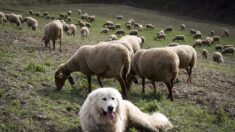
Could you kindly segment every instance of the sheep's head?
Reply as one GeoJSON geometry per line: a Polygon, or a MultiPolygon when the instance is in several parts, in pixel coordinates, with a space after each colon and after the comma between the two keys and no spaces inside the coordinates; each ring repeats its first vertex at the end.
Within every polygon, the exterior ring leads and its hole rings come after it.
{"type": "Polygon", "coordinates": [[[65,64],[61,64],[58,69],[55,73],[55,78],[54,76],[55,80],[56,88],[58,91],[62,89],[64,85],[66,80],[68,79],[71,85],[74,85],[75,84],[73,79],[70,74],[66,69],[65,64]]]}

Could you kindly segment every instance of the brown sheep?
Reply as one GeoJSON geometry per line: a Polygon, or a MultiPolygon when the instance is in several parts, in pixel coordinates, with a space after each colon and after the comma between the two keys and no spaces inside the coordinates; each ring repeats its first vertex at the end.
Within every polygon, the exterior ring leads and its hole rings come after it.
{"type": "Polygon", "coordinates": [[[5,14],[5,15],[7,19],[7,21],[8,21],[13,24],[14,23],[18,26],[22,25],[21,24],[20,16],[13,13],[9,14],[5,14]]]}
{"type": "Polygon", "coordinates": [[[176,35],[174,39],[173,38],[173,43],[175,41],[179,41],[180,40],[185,41],[185,35],[176,35]]]}
{"type": "Polygon", "coordinates": [[[202,52],[202,57],[206,59],[208,58],[208,50],[207,49],[203,49],[202,52]]]}
{"type": "Polygon", "coordinates": [[[234,47],[228,47],[224,49],[220,52],[224,55],[225,54],[230,54],[234,55],[235,49],[234,47]]]}

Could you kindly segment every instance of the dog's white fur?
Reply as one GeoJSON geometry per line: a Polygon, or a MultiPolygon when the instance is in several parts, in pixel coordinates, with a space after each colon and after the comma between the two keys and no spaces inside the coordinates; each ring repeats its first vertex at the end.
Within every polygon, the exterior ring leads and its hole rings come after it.
{"type": "Polygon", "coordinates": [[[112,88],[101,88],[96,90],[89,94],[81,108],[79,113],[81,126],[84,132],[96,132],[100,131],[105,132],[123,132],[127,130],[128,126],[132,126],[138,129],[152,131],[156,132],[160,129],[170,129],[173,127],[171,123],[166,116],[158,112],[151,115],[141,112],[140,109],[127,100],[123,100],[120,93],[116,89],[112,88]],[[113,109],[109,111],[107,107],[113,107],[113,109]]]}

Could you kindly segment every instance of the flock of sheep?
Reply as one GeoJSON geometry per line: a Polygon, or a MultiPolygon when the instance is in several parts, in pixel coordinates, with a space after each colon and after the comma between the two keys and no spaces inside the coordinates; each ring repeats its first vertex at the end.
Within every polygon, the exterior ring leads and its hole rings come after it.
{"type": "MultiPolygon", "coordinates": [[[[100,42],[94,45],[87,45],[81,46],[73,56],[65,63],[61,64],[55,73],[55,83],[58,90],[62,89],[67,78],[72,86],[74,83],[71,73],[78,71],[86,75],[88,82],[88,91],[91,92],[91,76],[95,75],[100,86],[103,87],[102,80],[104,78],[113,78],[117,79],[121,86],[122,90],[122,94],[124,98],[127,98],[127,94],[131,87],[132,81],[136,83],[139,81],[135,78],[138,76],[142,79],[143,94],[145,91],[145,78],[149,79],[152,83],[156,92],[155,81],[161,81],[165,83],[169,92],[168,98],[173,101],[174,100],[172,92],[174,82],[178,75],[179,69],[184,69],[187,71],[188,75],[187,83],[191,83],[191,78],[192,70],[197,60],[197,53],[194,47],[199,46],[211,46],[216,43],[219,43],[222,36],[215,36],[215,32],[211,30],[211,36],[205,37],[203,40],[201,32],[193,29],[189,30],[195,40],[194,46],[186,45],[180,45],[176,42],[181,41],[185,41],[185,35],[177,35],[171,40],[174,42],[165,47],[146,49],[141,48],[145,40],[144,36],[138,37],[139,33],[143,30],[154,30],[155,28],[152,24],[148,24],[144,27],[142,24],[138,23],[133,19],[129,19],[125,25],[126,30],[131,30],[128,35],[121,24],[115,24],[111,21],[107,21],[102,25],[101,34],[107,34],[112,31],[116,32],[110,35],[108,41],[100,42]]],[[[70,36],[75,36],[77,31],[77,25],[80,26],[80,34],[82,38],[86,39],[89,35],[92,24],[96,18],[93,14],[89,16],[87,13],[82,14],[81,10],[76,10],[80,17],[78,24],[71,24],[71,16],[74,12],[70,11],[66,13],[61,13],[58,18],[50,16],[48,12],[41,13],[30,10],[29,13],[30,17],[23,18],[22,15],[18,15],[13,13],[9,14],[0,13],[0,23],[9,22],[21,27],[21,23],[26,22],[28,27],[35,31],[38,26],[38,22],[33,16],[33,15],[37,17],[41,16],[47,19],[52,19],[49,23],[44,26],[44,35],[42,39],[45,43],[45,47],[50,47],[50,41],[53,41],[53,48],[55,51],[55,44],[58,39],[61,48],[58,50],[62,51],[62,40],[64,32],[70,36]]],[[[219,63],[223,62],[223,54],[234,54],[235,48],[231,45],[220,46],[222,45],[216,45],[215,48],[216,52],[213,53],[212,59],[219,63]]],[[[165,39],[168,33],[173,31],[173,27],[168,27],[156,33],[155,40],[160,40],[165,39]]],[[[202,49],[202,56],[207,59],[208,57],[208,49],[202,49]]],[[[224,33],[223,37],[228,37],[230,32],[226,29],[224,33]]],[[[187,25],[181,24],[179,30],[185,30],[187,25]]],[[[122,21],[124,16],[118,15],[115,19],[122,21]]]]}

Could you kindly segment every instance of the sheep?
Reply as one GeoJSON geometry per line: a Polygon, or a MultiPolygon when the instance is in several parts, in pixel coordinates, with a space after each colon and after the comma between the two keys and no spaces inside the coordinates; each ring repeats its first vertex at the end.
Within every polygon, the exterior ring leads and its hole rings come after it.
{"type": "Polygon", "coordinates": [[[71,16],[72,15],[72,11],[70,9],[67,13],[68,16],[71,16]]]}
{"type": "Polygon", "coordinates": [[[63,26],[64,33],[65,31],[67,33],[69,29],[69,24],[65,23],[62,22],[63,26]]]}
{"type": "Polygon", "coordinates": [[[185,24],[181,24],[180,28],[181,32],[183,30],[185,30],[186,25],[185,24]]]}
{"type": "Polygon", "coordinates": [[[125,31],[121,29],[119,30],[117,30],[115,34],[118,35],[123,35],[124,36],[125,35],[125,31]]]}
{"type": "Polygon", "coordinates": [[[229,32],[228,29],[225,29],[224,32],[224,36],[227,37],[229,36],[229,32]]]}
{"type": "Polygon", "coordinates": [[[224,62],[223,55],[219,52],[214,52],[212,56],[212,60],[215,62],[220,63],[224,62]]]}
{"type": "Polygon", "coordinates": [[[216,45],[215,48],[216,51],[220,51],[224,48],[220,45],[216,45]]]}
{"type": "Polygon", "coordinates": [[[176,43],[169,43],[168,46],[171,47],[178,46],[180,44],[176,43]]]}
{"type": "Polygon", "coordinates": [[[61,46],[62,46],[63,30],[63,25],[60,20],[55,20],[49,23],[44,26],[44,35],[42,39],[44,41],[45,47],[48,47],[48,43],[49,45],[49,49],[50,47],[50,40],[54,41],[53,42],[53,50],[55,50],[55,44],[56,40],[58,40],[59,38],[60,44],[59,42],[60,46],[60,52],[62,51],[61,46]]]}
{"type": "Polygon", "coordinates": [[[170,32],[174,31],[173,30],[173,28],[172,27],[168,27],[164,29],[164,31],[165,33],[170,32]]]}
{"type": "Polygon", "coordinates": [[[143,25],[141,24],[137,24],[139,25],[135,28],[139,31],[141,31],[143,29],[143,25]]]}
{"type": "Polygon", "coordinates": [[[63,13],[60,13],[59,16],[60,21],[62,19],[67,19],[68,18],[67,14],[63,13]]]}
{"type": "Polygon", "coordinates": [[[69,36],[75,36],[76,34],[77,29],[76,25],[72,24],[69,24],[68,30],[67,33],[69,36]]]}
{"type": "Polygon", "coordinates": [[[116,29],[121,29],[121,24],[116,24],[114,25],[116,29]]]}
{"type": "Polygon", "coordinates": [[[121,15],[119,15],[115,18],[118,20],[122,20],[123,18],[123,16],[121,15]]]}
{"type": "Polygon", "coordinates": [[[178,55],[180,63],[179,66],[180,69],[185,69],[187,71],[188,75],[187,83],[191,83],[191,79],[192,71],[193,68],[196,63],[197,59],[197,53],[195,49],[191,46],[187,45],[177,45],[179,46],[171,47],[166,47],[172,50],[178,55]]]}
{"type": "Polygon", "coordinates": [[[223,49],[230,47],[235,47],[232,45],[225,45],[224,44],[223,49]]]}
{"type": "Polygon", "coordinates": [[[23,19],[22,22],[22,23],[25,22],[27,23],[27,26],[33,30],[37,30],[36,29],[38,26],[38,21],[32,17],[27,17],[23,19]]]}
{"type": "Polygon", "coordinates": [[[154,26],[151,24],[146,24],[146,29],[150,29],[154,30],[154,26]]]}
{"type": "Polygon", "coordinates": [[[173,43],[175,41],[179,41],[180,40],[185,41],[185,35],[176,35],[173,40],[173,43]]]}
{"type": "Polygon", "coordinates": [[[151,49],[144,49],[140,50],[134,54],[131,65],[133,70],[135,74],[142,78],[142,92],[145,93],[145,78],[149,79],[150,80],[154,83],[156,81],[161,81],[165,83],[168,89],[169,93],[168,97],[167,98],[173,101],[174,100],[172,92],[173,87],[174,83],[173,83],[176,78],[178,74],[179,68],[179,59],[176,53],[173,51],[169,49],[165,48],[153,48],[151,49]]]}
{"type": "Polygon", "coordinates": [[[44,12],[42,17],[45,17],[49,15],[49,13],[48,12],[44,12]]]}
{"type": "Polygon", "coordinates": [[[219,43],[220,37],[221,36],[213,36],[213,40],[214,44],[215,42],[219,43]]]}
{"type": "Polygon", "coordinates": [[[212,42],[210,40],[206,39],[207,40],[202,40],[201,44],[204,45],[211,46],[212,42]]]}
{"type": "Polygon", "coordinates": [[[78,23],[80,27],[81,29],[81,27],[85,27],[86,25],[86,23],[81,20],[79,20],[78,23]]]}
{"type": "Polygon", "coordinates": [[[108,21],[102,25],[104,26],[103,27],[111,26],[115,25],[112,23],[114,22],[108,21]]]}
{"type": "Polygon", "coordinates": [[[139,49],[140,51],[140,46],[144,43],[144,39],[136,36],[130,35],[126,35],[124,36],[117,41],[127,42],[132,48],[134,53],[136,53],[139,49]]]}
{"type": "Polygon", "coordinates": [[[117,36],[115,34],[111,34],[109,37],[109,39],[110,41],[117,40],[117,36]]]}
{"type": "Polygon", "coordinates": [[[129,24],[133,25],[135,22],[136,21],[132,18],[128,19],[129,20],[125,23],[128,24],[129,24]]]}
{"type": "Polygon", "coordinates": [[[81,20],[87,20],[87,19],[89,15],[86,13],[85,13],[80,16],[81,20]]]}
{"type": "Polygon", "coordinates": [[[195,36],[194,34],[194,39],[199,39],[200,38],[201,40],[202,35],[200,31],[196,31],[195,36]]]}
{"type": "Polygon", "coordinates": [[[100,33],[102,33],[106,34],[110,31],[109,30],[108,28],[103,28],[105,29],[102,29],[100,33]]]}
{"type": "Polygon", "coordinates": [[[158,34],[155,38],[155,40],[159,40],[164,39],[165,41],[166,35],[167,34],[158,34]]]}
{"type": "Polygon", "coordinates": [[[29,10],[29,15],[33,15],[33,10],[29,10]]]}
{"type": "Polygon", "coordinates": [[[160,35],[165,34],[164,30],[160,30],[157,34],[157,36],[160,35]]]}
{"type": "Polygon", "coordinates": [[[20,18],[19,15],[17,15],[13,13],[9,14],[5,14],[7,21],[8,21],[13,24],[14,23],[18,26],[22,25],[21,24],[20,18]]]}
{"type": "Polygon", "coordinates": [[[116,29],[115,25],[109,25],[111,26],[106,26],[106,28],[107,28],[111,31],[115,31],[116,29]]]}
{"type": "Polygon", "coordinates": [[[196,30],[194,29],[190,29],[190,34],[196,34],[196,30]]]}
{"type": "Polygon", "coordinates": [[[88,22],[94,22],[95,21],[95,17],[96,16],[92,15],[88,17],[88,22]]]}
{"type": "Polygon", "coordinates": [[[195,42],[193,46],[194,47],[203,45],[202,44],[202,40],[201,39],[197,39],[196,41],[195,39],[195,42]]]}
{"type": "Polygon", "coordinates": [[[211,31],[210,33],[210,37],[211,35],[213,37],[215,33],[215,31],[211,31]]]}
{"type": "Polygon", "coordinates": [[[131,29],[132,25],[131,27],[131,24],[126,24],[126,28],[129,29],[131,29]]]}
{"type": "Polygon", "coordinates": [[[81,10],[79,8],[77,11],[78,15],[81,15],[81,10]]]}
{"type": "Polygon", "coordinates": [[[208,50],[206,49],[202,49],[202,57],[206,59],[208,58],[208,50]]]}
{"type": "Polygon", "coordinates": [[[215,43],[214,42],[214,41],[213,37],[205,37],[205,40],[208,40],[210,43],[211,44],[215,43]]]}
{"type": "Polygon", "coordinates": [[[38,17],[42,14],[40,12],[36,12],[34,15],[38,17]]]}
{"type": "Polygon", "coordinates": [[[90,23],[86,22],[85,21],[85,26],[89,28],[91,28],[92,27],[90,23]]]}
{"type": "Polygon", "coordinates": [[[228,47],[224,49],[220,52],[223,54],[230,54],[234,55],[235,49],[234,47],[228,47]]]}
{"type": "Polygon", "coordinates": [[[89,29],[86,27],[82,27],[80,30],[81,37],[84,38],[85,37],[86,39],[89,34],[89,29]]]}
{"type": "Polygon", "coordinates": [[[88,92],[91,92],[91,77],[92,75],[96,75],[99,83],[101,87],[103,87],[102,83],[100,79],[103,78],[116,78],[119,82],[121,86],[122,90],[122,94],[124,98],[127,98],[127,89],[130,86],[127,77],[129,73],[131,65],[131,55],[126,47],[120,44],[115,44],[108,42],[101,42],[95,45],[85,45],[79,48],[73,56],[65,63],[61,64],[57,70],[56,70],[54,78],[55,78],[55,82],[57,90],[61,90],[64,85],[65,81],[68,79],[71,85],[74,85],[74,82],[71,76],[71,73],[76,72],[80,72],[86,75],[87,76],[88,84],[88,92]]]}
{"type": "Polygon", "coordinates": [[[138,30],[132,30],[129,34],[129,35],[133,35],[138,36],[138,30]]]}
{"type": "Polygon", "coordinates": [[[0,12],[0,24],[4,22],[7,22],[7,19],[4,13],[2,12],[0,12]]]}

